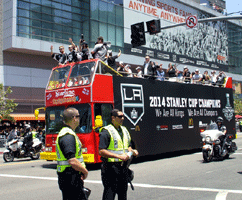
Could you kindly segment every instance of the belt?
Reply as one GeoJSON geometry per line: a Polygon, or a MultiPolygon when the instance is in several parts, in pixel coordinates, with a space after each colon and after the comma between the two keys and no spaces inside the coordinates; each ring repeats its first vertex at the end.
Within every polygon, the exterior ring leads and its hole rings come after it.
{"type": "MultiPolygon", "coordinates": [[[[70,165],[68,161],[57,161],[57,165],[70,165]]],[[[80,158],[76,160],[80,161],[78,162],[83,162],[83,158],[80,158]]]]}
{"type": "Polygon", "coordinates": [[[103,163],[104,165],[105,167],[105,165],[108,166],[123,166],[123,162],[107,162],[103,163]]]}

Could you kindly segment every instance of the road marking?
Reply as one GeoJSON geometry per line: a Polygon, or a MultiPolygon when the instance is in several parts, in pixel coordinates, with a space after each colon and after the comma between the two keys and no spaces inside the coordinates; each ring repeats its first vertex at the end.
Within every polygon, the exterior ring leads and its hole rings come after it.
{"type": "Polygon", "coordinates": [[[226,199],[228,192],[226,191],[220,191],[217,195],[215,200],[226,200],[226,199]]]}
{"type": "MultiPolygon", "coordinates": [[[[156,185],[137,183],[133,183],[134,186],[143,188],[147,188],[166,189],[177,190],[192,191],[196,191],[211,192],[215,192],[220,194],[216,196],[225,196],[225,192],[227,196],[228,193],[241,194],[242,194],[242,190],[229,190],[208,188],[190,187],[169,186],[160,185],[156,185]]],[[[30,176],[18,175],[4,174],[0,174],[0,177],[19,178],[33,179],[44,180],[49,180],[56,181],[59,179],[56,177],[46,177],[30,176]]],[[[85,183],[102,184],[102,182],[101,181],[93,180],[85,180],[85,183]]],[[[218,199],[215,200],[222,200],[222,198],[218,199]]]]}
{"type": "Polygon", "coordinates": [[[25,161],[21,162],[19,159],[19,162],[9,163],[1,164],[0,167],[2,166],[6,166],[17,165],[26,164],[36,162],[43,162],[43,160],[36,160],[32,161],[34,160],[25,161]]]}
{"type": "MultiPolygon", "coordinates": [[[[230,155],[241,155],[242,153],[233,153],[230,155]]],[[[198,153],[193,153],[196,154],[202,154],[202,152],[196,152],[198,153]]]]}

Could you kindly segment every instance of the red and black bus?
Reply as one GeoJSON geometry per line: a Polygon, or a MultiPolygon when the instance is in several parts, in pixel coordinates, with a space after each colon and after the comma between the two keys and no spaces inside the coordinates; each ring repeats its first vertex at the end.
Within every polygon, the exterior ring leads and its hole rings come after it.
{"type": "Polygon", "coordinates": [[[235,135],[235,121],[233,103],[233,93],[232,88],[209,86],[211,85],[189,84],[181,82],[160,81],[152,79],[125,77],[123,76],[100,60],[96,59],[63,65],[53,68],[46,90],[46,147],[45,152],[41,153],[41,159],[52,160],[56,160],[55,147],[55,143],[58,132],[63,122],[62,114],[65,108],[71,106],[79,110],[80,116],[80,124],[76,131],[83,145],[84,161],[88,163],[96,163],[101,162],[98,152],[99,138],[98,127],[108,125],[111,121],[110,113],[113,108],[121,109],[125,116],[124,124],[130,131],[134,148],[138,149],[140,156],[154,155],[169,152],[194,149],[201,147],[201,143],[200,130],[204,128],[208,123],[216,121],[217,116],[222,116],[224,119],[224,123],[230,133],[235,135]]]}

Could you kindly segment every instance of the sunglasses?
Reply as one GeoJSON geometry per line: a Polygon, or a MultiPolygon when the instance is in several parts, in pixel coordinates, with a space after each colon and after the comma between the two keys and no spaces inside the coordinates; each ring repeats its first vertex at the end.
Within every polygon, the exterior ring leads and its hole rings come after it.
{"type": "Polygon", "coordinates": [[[77,116],[72,116],[78,118],[81,116],[79,115],[75,115],[77,116]]]}
{"type": "Polygon", "coordinates": [[[118,118],[124,118],[124,115],[117,115],[118,118]]]}
{"type": "Polygon", "coordinates": [[[60,50],[64,49],[62,48],[58,49],[60,50]]]}

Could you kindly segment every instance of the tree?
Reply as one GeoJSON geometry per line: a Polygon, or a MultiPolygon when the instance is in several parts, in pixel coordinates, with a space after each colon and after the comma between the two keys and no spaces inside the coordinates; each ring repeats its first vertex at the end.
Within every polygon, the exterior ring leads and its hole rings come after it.
{"type": "Polygon", "coordinates": [[[9,87],[5,90],[2,83],[0,83],[0,122],[4,119],[11,120],[9,121],[14,121],[14,118],[10,116],[10,112],[11,113],[14,111],[18,104],[16,103],[14,103],[14,99],[8,99],[8,94],[12,93],[11,87],[9,87]]]}
{"type": "Polygon", "coordinates": [[[241,115],[242,113],[242,99],[239,95],[235,95],[234,98],[234,104],[235,114],[237,114],[241,115]]]}

